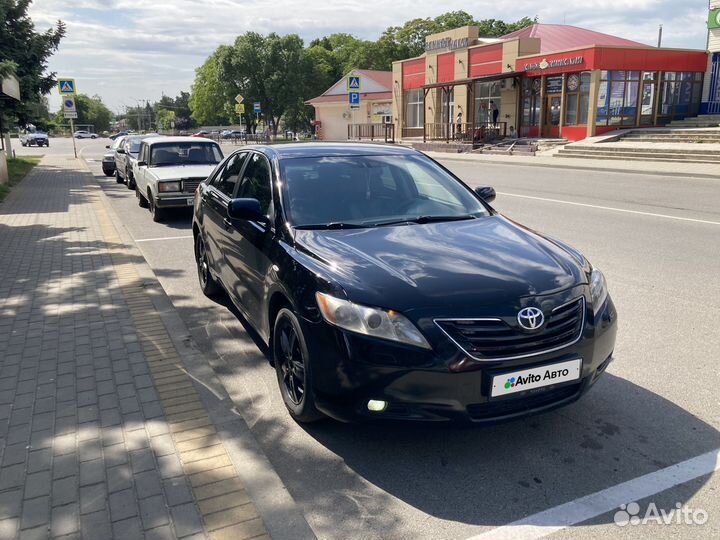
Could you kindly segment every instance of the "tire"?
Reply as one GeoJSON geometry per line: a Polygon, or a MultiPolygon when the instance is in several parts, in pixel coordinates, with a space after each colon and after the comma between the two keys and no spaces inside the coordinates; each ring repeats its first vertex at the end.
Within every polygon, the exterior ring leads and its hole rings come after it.
{"type": "Polygon", "coordinates": [[[278,382],[283,400],[288,411],[294,420],[300,423],[309,423],[317,421],[323,418],[323,414],[318,411],[315,405],[312,383],[312,371],[309,355],[301,326],[297,317],[289,308],[282,308],[275,319],[272,343],[272,350],[278,382]]]}
{"type": "Polygon", "coordinates": [[[148,200],[149,209],[151,213],[154,222],[160,223],[165,220],[166,213],[165,209],[157,207],[157,206],[151,196],[148,200]]]}
{"type": "Polygon", "coordinates": [[[91,137],[91,139],[95,139],[98,137],[95,135],[91,135],[90,139],[91,137]]]}
{"type": "Polygon", "coordinates": [[[135,183],[134,179],[132,175],[129,171],[126,170],[124,178],[124,183],[126,184],[127,188],[131,190],[135,189],[135,183]]]}
{"type": "Polygon", "coordinates": [[[113,176],[114,173],[105,169],[103,169],[103,174],[104,172],[105,176],[109,177],[113,176]]]}
{"type": "Polygon", "coordinates": [[[27,147],[28,145],[27,143],[23,142],[21,142],[21,146],[23,147],[27,147]]]}
{"type": "Polygon", "coordinates": [[[210,267],[210,263],[202,233],[198,232],[195,241],[194,250],[199,283],[202,291],[208,298],[213,298],[221,294],[222,289],[218,282],[213,278],[210,267]]]}
{"type": "Polygon", "coordinates": [[[135,191],[138,202],[139,207],[143,208],[147,208],[148,206],[148,202],[146,198],[140,192],[137,187],[136,187],[135,191]]]}
{"type": "Polygon", "coordinates": [[[115,173],[115,179],[117,184],[123,184],[124,182],[124,181],[120,176],[119,172],[116,168],[115,173]]]}

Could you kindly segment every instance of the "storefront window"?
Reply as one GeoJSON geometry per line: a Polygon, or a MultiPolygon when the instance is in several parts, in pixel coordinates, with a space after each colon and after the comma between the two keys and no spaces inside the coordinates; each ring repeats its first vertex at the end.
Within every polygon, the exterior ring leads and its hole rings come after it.
{"type": "Polygon", "coordinates": [[[410,128],[419,128],[423,127],[424,115],[424,93],[423,89],[418,89],[414,90],[411,90],[405,93],[405,127],[410,128]]]}
{"type": "Polygon", "coordinates": [[[492,82],[477,82],[474,86],[475,105],[474,112],[475,124],[479,126],[492,123],[493,119],[492,111],[494,107],[490,104],[491,100],[500,112],[501,110],[501,91],[502,85],[501,81],[496,81],[492,82]]]}
{"type": "Polygon", "coordinates": [[[441,101],[441,122],[446,124],[454,122],[455,119],[454,114],[455,107],[454,100],[454,88],[447,89],[443,88],[439,94],[441,101]]]}
{"type": "Polygon", "coordinates": [[[570,126],[587,124],[589,99],[590,79],[590,72],[584,72],[582,73],[575,73],[567,75],[566,80],[565,120],[564,125],[570,126]]]}
{"type": "Polygon", "coordinates": [[[540,78],[531,79],[526,77],[522,82],[522,112],[520,132],[522,136],[531,136],[530,128],[538,126],[540,114],[540,78]]]}
{"type": "Polygon", "coordinates": [[[601,79],[598,96],[596,123],[600,125],[637,125],[638,102],[640,91],[640,71],[601,71],[601,79]]]}
{"type": "Polygon", "coordinates": [[[698,112],[702,88],[702,74],[691,72],[666,72],[661,74],[660,88],[657,103],[657,125],[664,125],[674,119],[681,119],[687,116],[695,116],[698,112]]]}

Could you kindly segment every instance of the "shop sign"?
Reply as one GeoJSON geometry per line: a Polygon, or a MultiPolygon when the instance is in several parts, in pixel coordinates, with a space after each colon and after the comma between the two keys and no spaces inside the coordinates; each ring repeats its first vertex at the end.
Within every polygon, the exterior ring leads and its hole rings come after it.
{"type": "Polygon", "coordinates": [[[546,92],[549,94],[556,94],[562,92],[562,88],[563,80],[561,75],[556,77],[547,77],[546,82],[546,92]]]}
{"type": "Polygon", "coordinates": [[[534,63],[526,63],[524,66],[525,71],[545,70],[549,68],[554,68],[578,65],[582,64],[584,60],[584,56],[577,56],[573,57],[569,57],[551,60],[543,59],[542,61],[534,63]]]}
{"type": "Polygon", "coordinates": [[[453,39],[449,37],[425,42],[425,52],[442,49],[455,49],[466,48],[473,44],[474,44],[474,39],[468,37],[453,39]]]}
{"type": "Polygon", "coordinates": [[[708,28],[711,29],[716,28],[720,28],[720,7],[715,9],[711,9],[709,13],[708,22],[708,28]]]}

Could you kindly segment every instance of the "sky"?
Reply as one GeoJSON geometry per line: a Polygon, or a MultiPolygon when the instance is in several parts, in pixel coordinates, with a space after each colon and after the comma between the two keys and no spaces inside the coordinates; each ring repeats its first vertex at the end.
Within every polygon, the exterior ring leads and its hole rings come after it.
{"type": "MultiPolygon", "coordinates": [[[[250,30],[262,33],[297,33],[308,43],[311,39],[338,32],[347,32],[364,39],[377,39],[385,28],[402,24],[412,18],[436,16],[447,11],[465,10],[477,19],[491,18],[514,21],[526,16],[537,17],[541,23],[570,24],[654,45],[657,41],[658,24],[663,24],[663,47],[705,49],[708,0],[548,0],[542,1],[516,0],[512,2],[436,0],[301,0],[35,0],[29,11],[38,31],[44,30],[61,18],[67,25],[67,33],[58,51],[49,61],[49,69],[61,77],[75,77],[79,93],[100,96],[113,111],[119,112],[146,100],[153,102],[164,94],[174,96],[183,90],[189,91],[197,69],[218,45],[232,43],[235,37],[250,30]]],[[[53,92],[49,97],[52,110],[60,107],[60,98],[53,92]]]]}

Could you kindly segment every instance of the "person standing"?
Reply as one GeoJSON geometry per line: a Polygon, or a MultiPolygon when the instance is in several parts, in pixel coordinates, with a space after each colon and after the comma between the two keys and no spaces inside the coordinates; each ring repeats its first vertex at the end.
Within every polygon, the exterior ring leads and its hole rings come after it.
{"type": "Polygon", "coordinates": [[[490,110],[492,115],[493,123],[495,125],[497,125],[499,114],[499,110],[497,106],[493,100],[490,100],[489,105],[490,110]]]}

